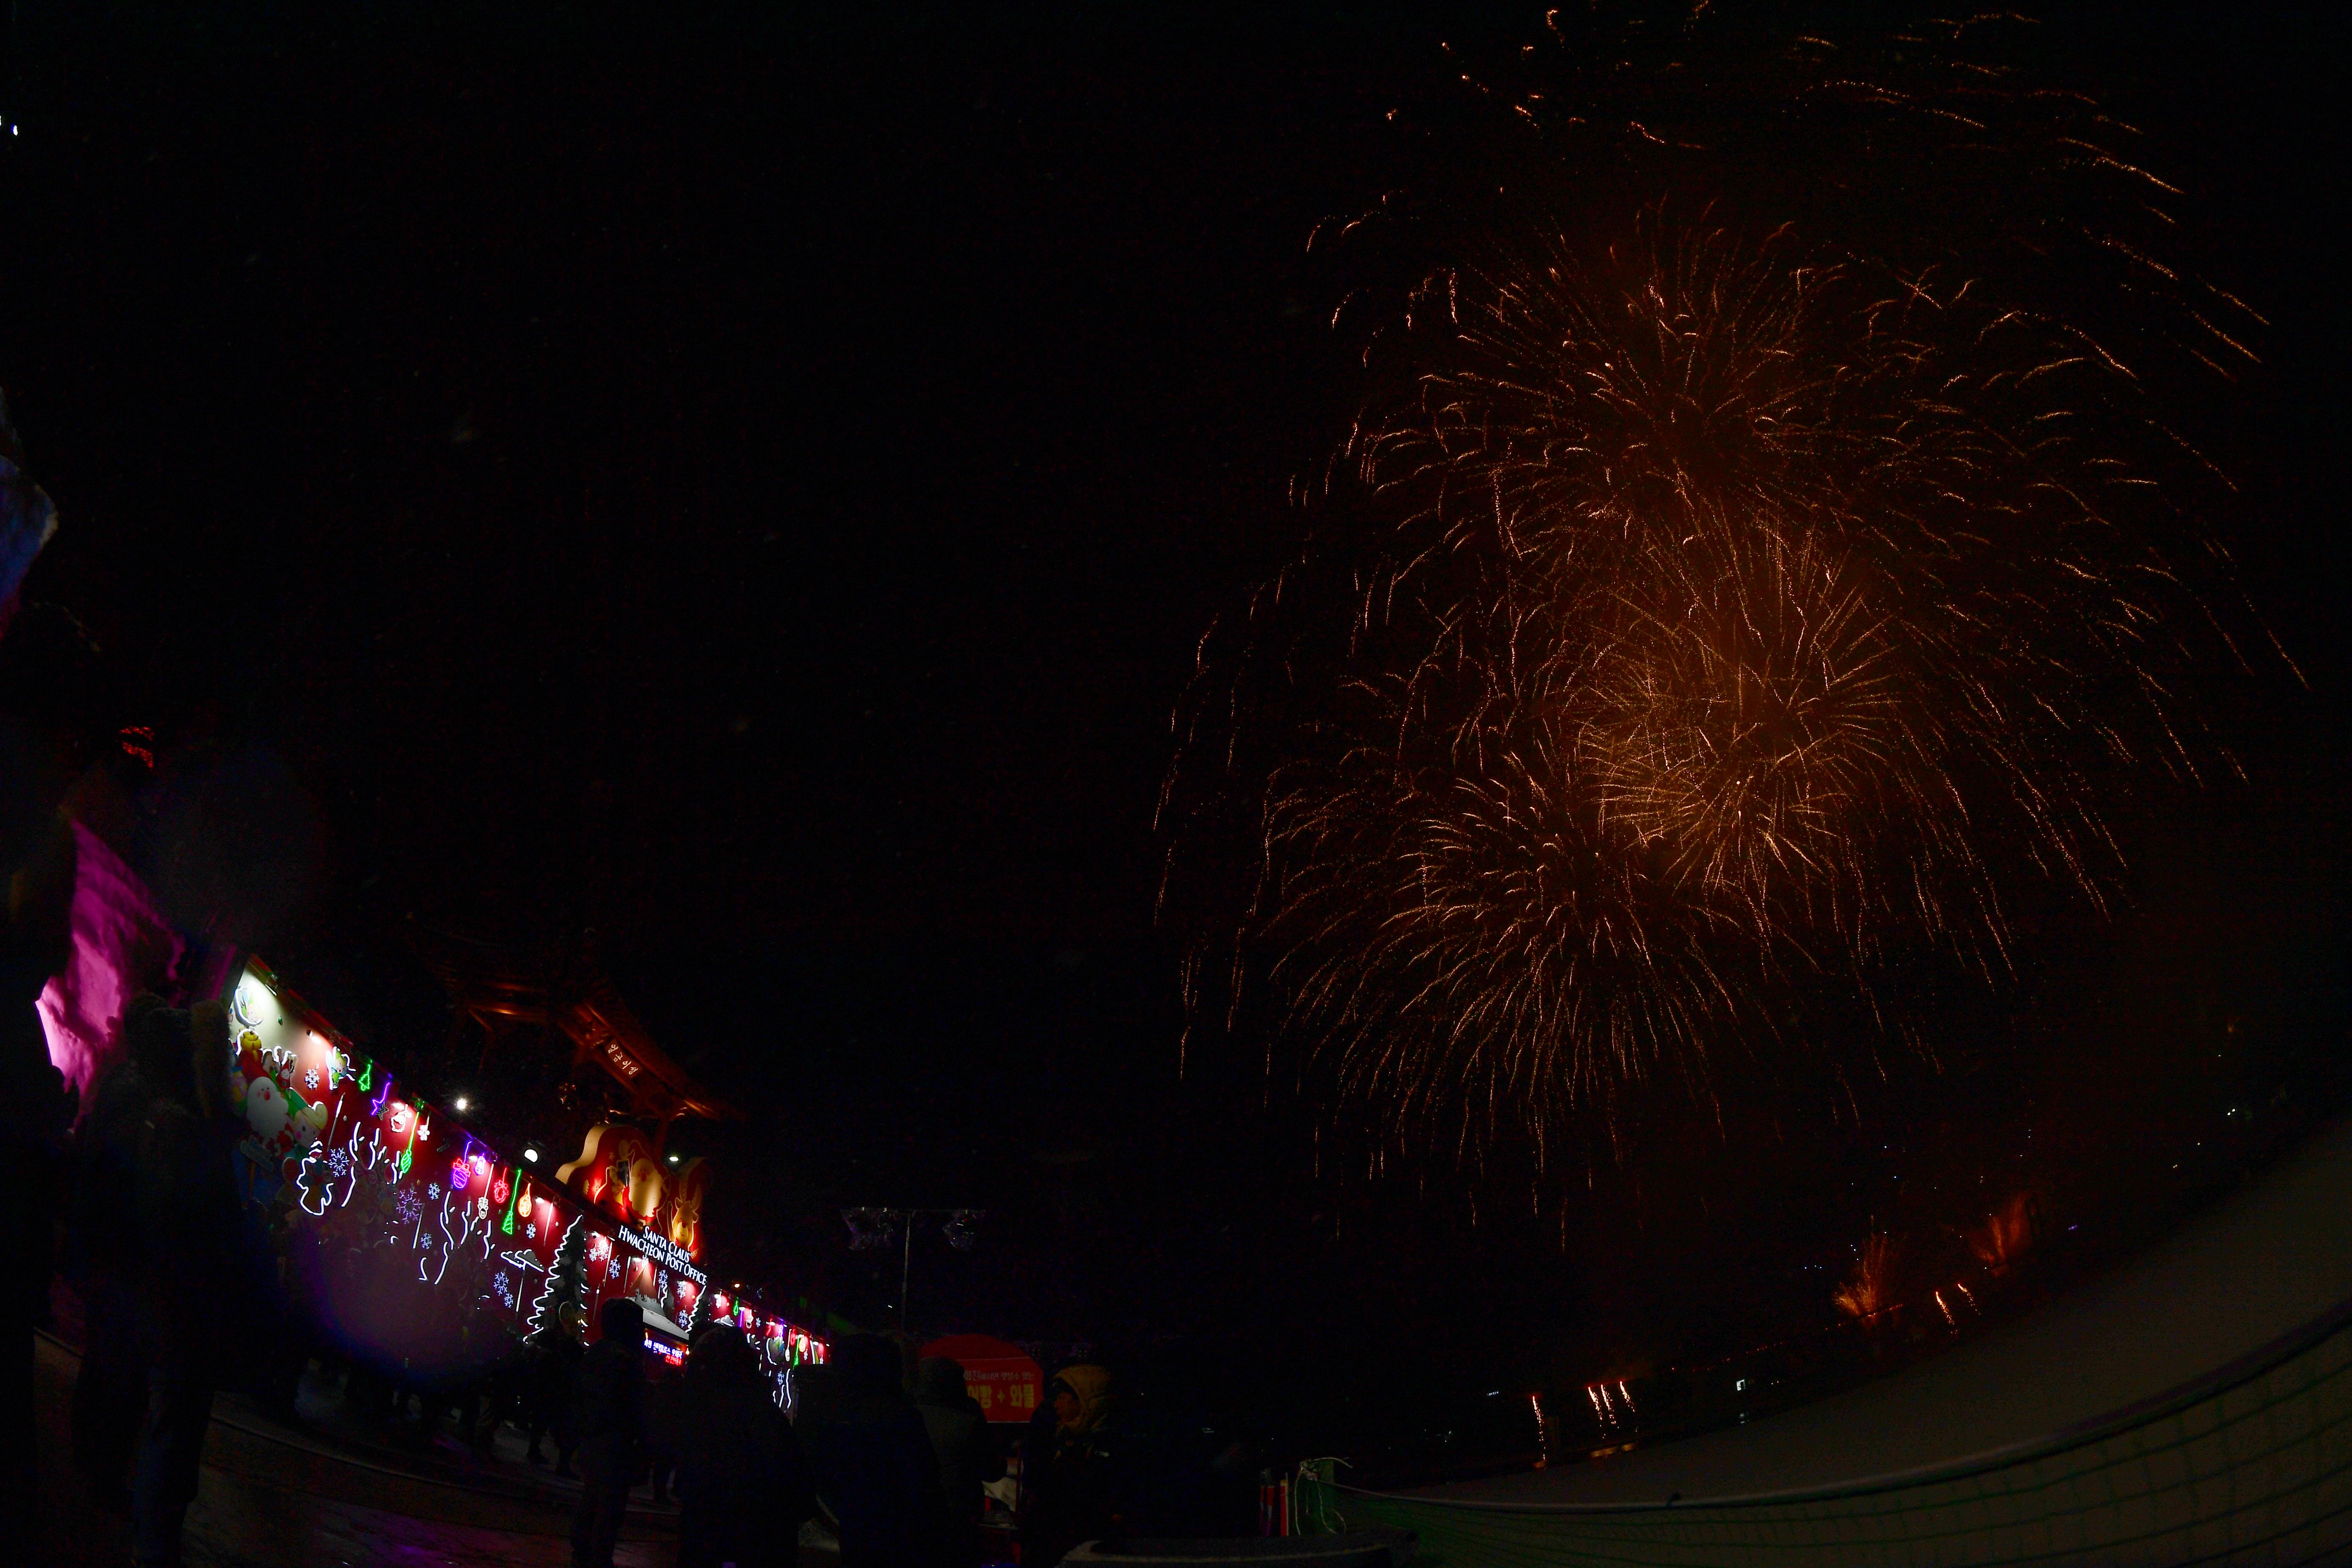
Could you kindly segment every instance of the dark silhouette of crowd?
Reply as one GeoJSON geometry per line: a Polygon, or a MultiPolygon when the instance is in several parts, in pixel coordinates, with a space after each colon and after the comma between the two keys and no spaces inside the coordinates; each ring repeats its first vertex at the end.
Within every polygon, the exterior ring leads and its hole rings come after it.
{"type": "Polygon", "coordinates": [[[680,1391],[681,1419],[677,1446],[680,1523],[680,1568],[714,1568],[724,1562],[749,1568],[796,1563],[800,1526],[816,1511],[809,1470],[793,1426],[780,1417],[752,1347],[737,1329],[719,1324],[697,1340],[680,1391]]]}
{"type": "MultiPolygon", "coordinates": [[[[0,624],[0,1135],[35,1206],[35,1264],[44,1289],[16,1294],[21,1325],[7,1379],[9,1425],[33,1452],[32,1348],[55,1265],[82,1306],[85,1351],[71,1400],[71,1456],[92,1500],[130,1521],[139,1563],[176,1564],[215,1394],[229,1384],[229,1347],[240,1347],[239,1385],[267,1410],[291,1420],[307,1368],[340,1364],[347,1406],[385,1423],[408,1422],[420,1447],[448,1422],[479,1460],[505,1422],[522,1430],[528,1459],[581,1481],[572,1537],[574,1568],[609,1568],[634,1488],[677,1489],[680,1568],[764,1568],[796,1562],[803,1523],[816,1518],[838,1535],[843,1568],[975,1568],[986,1559],[985,1490],[1007,1474],[1006,1456],[953,1360],[918,1360],[903,1338],[846,1337],[827,1364],[801,1367],[791,1420],[756,1348],[726,1323],[696,1331],[682,1378],[649,1387],[642,1310],[628,1300],[604,1302],[590,1344],[577,1307],[563,1307],[521,1341],[486,1320],[459,1322],[453,1353],[432,1372],[338,1352],[322,1334],[331,1284],[356,1300],[385,1294],[380,1272],[404,1261],[301,1227],[276,1232],[234,1189],[236,1120],[221,1103],[228,1026],[217,1002],[176,1008],[150,994],[125,1005],[111,1059],[80,1102],[52,1063],[35,1000],[71,959],[77,801],[110,766],[109,704],[92,692],[95,651],[70,616],[37,605],[0,624]],[[49,1253],[61,1217],[65,1249],[49,1253]]],[[[1187,1522],[1186,1466],[1152,1426],[1149,1400],[1117,1401],[1102,1367],[1066,1367],[1024,1446],[1024,1563],[1048,1568],[1080,1541],[1187,1522]]]]}
{"type": "Polygon", "coordinates": [[[923,1420],[907,1393],[899,1346],[880,1336],[854,1336],[837,1345],[834,1361],[804,1379],[800,1429],[808,1451],[819,1495],[833,1517],[840,1542],[843,1568],[888,1568],[936,1562],[944,1538],[948,1509],[938,1458],[923,1420]]]}
{"type": "Polygon", "coordinates": [[[582,1489],[572,1535],[574,1564],[610,1565],[629,1495],[643,1459],[646,1438],[646,1398],[642,1310],[634,1300],[607,1300],[601,1309],[599,1339],[588,1351],[578,1368],[573,1414],[582,1489]]]}
{"type": "Polygon", "coordinates": [[[959,1568],[980,1561],[984,1545],[980,1533],[985,1509],[985,1487],[1006,1475],[1005,1457],[988,1429],[985,1414],[967,1390],[963,1366],[951,1359],[935,1356],[923,1358],[917,1368],[915,1402],[939,1464],[944,1505],[942,1552],[946,1560],[959,1568]]]}
{"type": "Polygon", "coordinates": [[[123,1022],[129,1052],[101,1083],[79,1138],[70,1267],[81,1288],[88,1346],[73,1404],[76,1456],[99,1499],[129,1506],[141,1564],[177,1562],[183,1519],[196,1492],[197,1467],[226,1347],[235,1343],[239,1216],[231,1178],[230,1128],[208,1095],[227,1041],[222,1008],[210,1002],[184,1012],[142,996],[132,1003],[123,1022]]]}

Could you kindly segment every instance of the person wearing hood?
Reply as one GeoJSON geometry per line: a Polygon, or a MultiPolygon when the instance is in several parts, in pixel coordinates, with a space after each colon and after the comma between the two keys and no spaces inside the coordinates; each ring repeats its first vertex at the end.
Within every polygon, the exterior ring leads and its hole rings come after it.
{"type": "Polygon", "coordinates": [[[1061,1368],[1047,1389],[1054,1425],[1042,1454],[1032,1454],[1024,1480],[1029,1495],[1020,1528],[1023,1568],[1050,1568],[1076,1545],[1113,1534],[1118,1527],[1110,1508],[1110,1487],[1104,1456],[1099,1450],[1098,1431],[1111,1409],[1113,1386],[1109,1372],[1097,1364],[1079,1363],[1061,1368]]]}
{"type": "Polygon", "coordinates": [[[984,1486],[1005,1474],[1004,1459],[990,1435],[984,1413],[966,1389],[964,1367],[951,1358],[933,1356],[921,1359],[916,1379],[916,1404],[938,1458],[948,1513],[948,1553],[951,1563],[977,1563],[981,1542],[977,1531],[985,1509],[984,1486]]]}
{"type": "Polygon", "coordinates": [[[723,1324],[705,1329],[695,1339],[679,1390],[679,1429],[677,1441],[680,1508],[679,1568],[716,1568],[730,1562],[740,1568],[788,1568],[797,1562],[799,1525],[815,1512],[808,1468],[793,1428],[774,1404],[753,1352],[740,1330],[723,1324]]]}

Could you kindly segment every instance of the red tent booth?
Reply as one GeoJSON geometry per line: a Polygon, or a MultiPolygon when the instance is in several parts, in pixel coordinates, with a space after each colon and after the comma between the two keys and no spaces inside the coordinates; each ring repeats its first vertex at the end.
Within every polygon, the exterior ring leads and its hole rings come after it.
{"type": "Polygon", "coordinates": [[[965,1371],[967,1390],[981,1405],[990,1423],[1024,1424],[1043,1403],[1045,1378],[1040,1365],[1013,1344],[983,1335],[965,1334],[942,1338],[921,1347],[921,1355],[945,1357],[958,1362],[965,1371]]]}

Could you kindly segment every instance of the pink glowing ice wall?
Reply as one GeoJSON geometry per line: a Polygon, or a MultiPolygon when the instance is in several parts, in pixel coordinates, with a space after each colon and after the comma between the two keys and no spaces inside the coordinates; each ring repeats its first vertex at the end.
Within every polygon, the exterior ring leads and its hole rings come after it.
{"type": "Polygon", "coordinates": [[[170,927],[140,878],[99,837],[74,824],[77,853],[76,889],[71,909],[72,953],[65,971],[49,982],[37,1002],[51,1060],[89,1105],[92,1082],[120,1047],[119,1023],[129,999],[148,989],[177,1001],[186,981],[198,978],[179,973],[188,944],[170,927]]]}

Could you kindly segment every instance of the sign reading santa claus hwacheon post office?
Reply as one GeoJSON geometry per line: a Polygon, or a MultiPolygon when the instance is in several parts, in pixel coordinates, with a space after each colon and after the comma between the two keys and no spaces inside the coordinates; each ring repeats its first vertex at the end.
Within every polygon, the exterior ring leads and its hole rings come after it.
{"type": "Polygon", "coordinates": [[[604,1300],[622,1298],[640,1300],[656,1332],[682,1340],[709,1282],[698,1261],[701,1250],[701,1213],[707,1173],[699,1158],[670,1164],[645,1131],[625,1124],[599,1123],[588,1131],[579,1157],[557,1169],[555,1178],[613,1227],[591,1241],[588,1313],[593,1317],[604,1300]]]}

